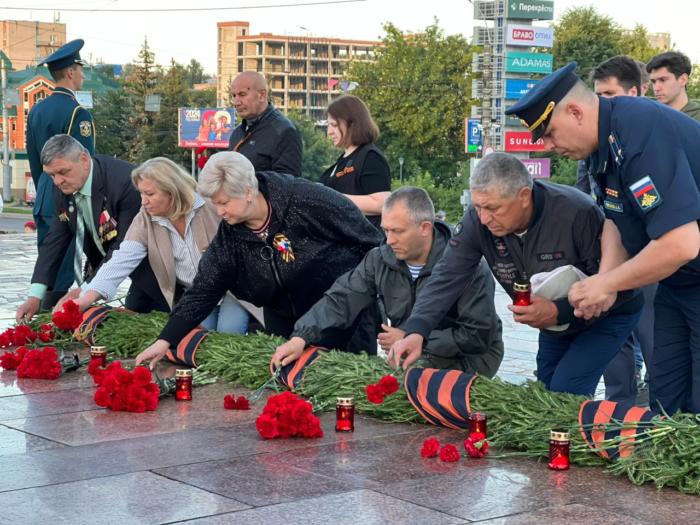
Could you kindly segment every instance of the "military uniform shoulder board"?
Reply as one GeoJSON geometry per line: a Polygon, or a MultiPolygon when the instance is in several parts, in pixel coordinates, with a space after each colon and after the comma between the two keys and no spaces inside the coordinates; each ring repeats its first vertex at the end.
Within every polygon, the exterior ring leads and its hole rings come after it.
{"type": "Polygon", "coordinates": [[[613,131],[611,132],[608,138],[608,140],[613,158],[615,162],[618,166],[621,165],[624,158],[622,146],[619,140],[613,131]]]}

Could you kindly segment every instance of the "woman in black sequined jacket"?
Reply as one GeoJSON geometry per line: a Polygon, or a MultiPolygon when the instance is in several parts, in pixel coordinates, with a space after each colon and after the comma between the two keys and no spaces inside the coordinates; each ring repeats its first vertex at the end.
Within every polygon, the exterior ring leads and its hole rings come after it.
{"type": "Polygon", "coordinates": [[[255,173],[252,165],[243,155],[233,152],[221,152],[211,157],[200,175],[198,190],[202,196],[210,198],[223,220],[215,237],[202,257],[193,284],[176,306],[157,341],[137,357],[137,364],[148,359],[153,364],[205,318],[228,289],[238,298],[263,307],[266,332],[289,337],[296,320],[315,303],[339,276],[355,267],[367,251],[379,244],[382,235],[366,219],[358,208],[342,195],[322,185],[288,175],[272,172],[255,173]]]}

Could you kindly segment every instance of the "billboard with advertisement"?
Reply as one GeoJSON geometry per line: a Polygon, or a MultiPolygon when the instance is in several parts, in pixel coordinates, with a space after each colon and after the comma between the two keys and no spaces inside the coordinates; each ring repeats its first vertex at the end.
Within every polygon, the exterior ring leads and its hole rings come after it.
{"type": "Polygon", "coordinates": [[[508,52],[506,58],[506,72],[537,73],[547,74],[552,72],[553,62],[553,54],[534,53],[508,52]]]}
{"type": "Polygon", "coordinates": [[[531,140],[531,133],[528,131],[505,131],[505,142],[504,146],[506,152],[527,151],[543,151],[545,148],[544,142],[540,139],[534,143],[531,140]]]}
{"type": "Polygon", "coordinates": [[[521,159],[521,161],[526,167],[533,178],[549,178],[551,171],[551,160],[548,158],[538,158],[536,159],[521,159]]]}
{"type": "Polygon", "coordinates": [[[516,19],[521,19],[554,20],[554,4],[553,0],[507,0],[507,18],[516,19]]]}
{"type": "Polygon", "coordinates": [[[235,125],[235,110],[231,108],[178,108],[178,147],[193,148],[203,147],[224,149],[228,147],[231,134],[235,125]]]}
{"type": "Polygon", "coordinates": [[[481,135],[481,122],[479,118],[467,118],[465,121],[465,153],[476,153],[480,150],[482,138],[481,135]]]}
{"type": "Polygon", "coordinates": [[[508,24],[507,29],[506,37],[508,45],[513,46],[540,47],[553,47],[554,36],[554,32],[553,28],[538,27],[525,25],[508,24]]]}
{"type": "Polygon", "coordinates": [[[516,100],[522,98],[528,91],[532,89],[537,82],[536,80],[526,79],[506,79],[505,88],[505,98],[509,100],[516,100]]]}

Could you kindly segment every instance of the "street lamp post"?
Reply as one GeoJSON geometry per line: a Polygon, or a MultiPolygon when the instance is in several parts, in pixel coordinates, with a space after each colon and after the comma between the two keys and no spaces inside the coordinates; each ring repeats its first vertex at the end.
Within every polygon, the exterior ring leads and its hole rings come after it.
{"type": "Polygon", "coordinates": [[[403,174],[402,176],[404,161],[404,157],[402,156],[397,160],[399,160],[400,170],[400,183],[404,182],[403,181],[403,174]]]}

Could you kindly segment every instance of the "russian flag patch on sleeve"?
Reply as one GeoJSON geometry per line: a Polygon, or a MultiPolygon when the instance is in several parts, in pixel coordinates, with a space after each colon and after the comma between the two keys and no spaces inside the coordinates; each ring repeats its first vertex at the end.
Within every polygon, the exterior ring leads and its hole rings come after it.
{"type": "Polygon", "coordinates": [[[646,176],[629,186],[629,188],[642,211],[646,212],[661,204],[662,200],[661,196],[653,182],[649,176],[646,176]]]}

